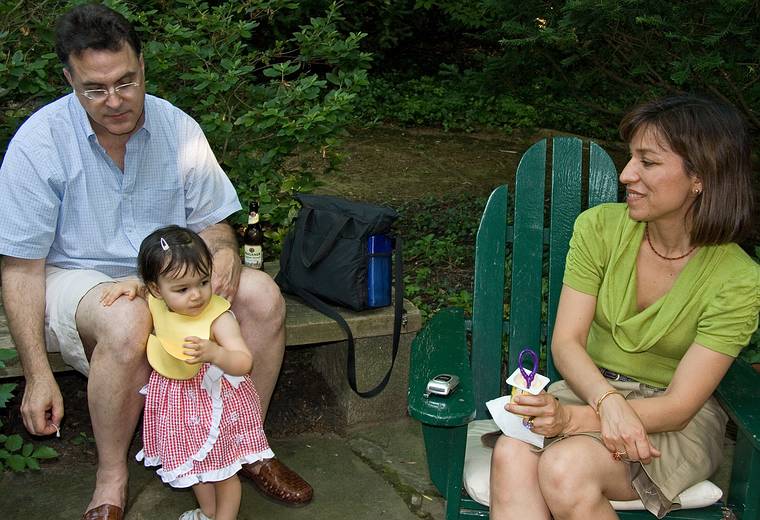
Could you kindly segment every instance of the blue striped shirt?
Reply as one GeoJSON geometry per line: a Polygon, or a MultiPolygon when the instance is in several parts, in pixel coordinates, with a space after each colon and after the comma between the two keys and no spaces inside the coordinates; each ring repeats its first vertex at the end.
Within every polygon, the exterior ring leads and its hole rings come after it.
{"type": "Polygon", "coordinates": [[[9,145],[0,170],[0,255],[29,259],[46,258],[47,264],[65,268],[95,269],[113,277],[135,274],[138,249],[143,238],[159,227],[174,224],[187,227],[198,232],[242,209],[233,186],[219,165],[200,127],[189,115],[162,99],[146,94],[144,124],[127,142],[123,173],[98,142],[84,108],[72,93],[40,109],[20,127],[9,145]]]}

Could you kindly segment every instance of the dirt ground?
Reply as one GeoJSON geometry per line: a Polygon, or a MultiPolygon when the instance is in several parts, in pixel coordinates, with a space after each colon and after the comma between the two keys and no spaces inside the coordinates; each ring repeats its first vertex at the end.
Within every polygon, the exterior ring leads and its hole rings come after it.
{"type": "Polygon", "coordinates": [[[354,130],[340,148],[343,158],[340,171],[322,178],[326,185],[318,191],[364,200],[374,200],[392,204],[416,198],[422,195],[441,195],[455,191],[476,195],[489,193],[492,187],[508,180],[509,174],[515,167],[524,146],[524,138],[494,132],[484,133],[447,133],[431,129],[403,129],[380,127],[354,130]]]}
{"type": "MultiPolygon", "coordinates": [[[[404,202],[428,195],[432,196],[448,194],[453,192],[474,195],[487,195],[497,185],[511,181],[521,156],[532,144],[540,139],[564,134],[550,130],[504,132],[500,131],[465,132],[447,132],[433,128],[408,128],[378,127],[353,129],[338,150],[343,157],[339,172],[321,177],[324,184],[317,192],[391,204],[404,202]]],[[[619,168],[623,165],[628,151],[619,143],[600,143],[610,152],[619,168]]]]}

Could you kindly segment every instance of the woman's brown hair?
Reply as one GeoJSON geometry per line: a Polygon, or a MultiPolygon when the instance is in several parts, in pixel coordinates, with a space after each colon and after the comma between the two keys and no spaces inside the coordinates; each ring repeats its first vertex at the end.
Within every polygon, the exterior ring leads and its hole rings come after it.
{"type": "Polygon", "coordinates": [[[664,97],[637,106],[624,117],[619,127],[621,138],[630,143],[638,130],[652,130],[657,137],[664,140],[670,149],[681,157],[687,174],[698,177],[702,183],[702,192],[696,198],[690,210],[692,214],[691,243],[695,245],[715,245],[739,241],[750,231],[753,200],[751,181],[750,139],[743,119],[737,110],[730,105],[707,98],[690,95],[664,97]]]}

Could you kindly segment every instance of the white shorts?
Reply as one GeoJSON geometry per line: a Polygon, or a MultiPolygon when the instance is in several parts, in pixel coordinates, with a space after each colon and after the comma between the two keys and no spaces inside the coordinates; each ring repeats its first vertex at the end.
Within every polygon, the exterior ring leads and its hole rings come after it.
{"type": "Polygon", "coordinates": [[[76,313],[79,303],[89,290],[102,283],[112,282],[116,280],[98,271],[77,269],[64,269],[52,266],[46,266],[46,298],[45,321],[46,344],[48,352],[60,352],[65,363],[86,376],[89,372],[89,363],[86,357],[84,347],[76,327],[76,313]]]}

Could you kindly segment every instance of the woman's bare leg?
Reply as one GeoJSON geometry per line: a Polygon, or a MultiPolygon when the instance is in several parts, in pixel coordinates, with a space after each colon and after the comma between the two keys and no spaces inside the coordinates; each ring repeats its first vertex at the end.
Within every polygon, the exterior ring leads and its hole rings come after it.
{"type": "Polygon", "coordinates": [[[618,517],[608,500],[631,500],[638,497],[630,482],[628,463],[613,460],[611,454],[602,444],[587,436],[576,436],[561,441],[550,447],[542,454],[538,466],[538,479],[541,491],[555,520],[594,519],[617,519],[618,517]]]}
{"type": "Polygon", "coordinates": [[[548,520],[551,516],[539,486],[538,475],[538,468],[541,455],[532,451],[531,446],[525,442],[507,437],[500,436],[493,451],[491,466],[490,491],[490,519],[495,520],[548,520]]]}

